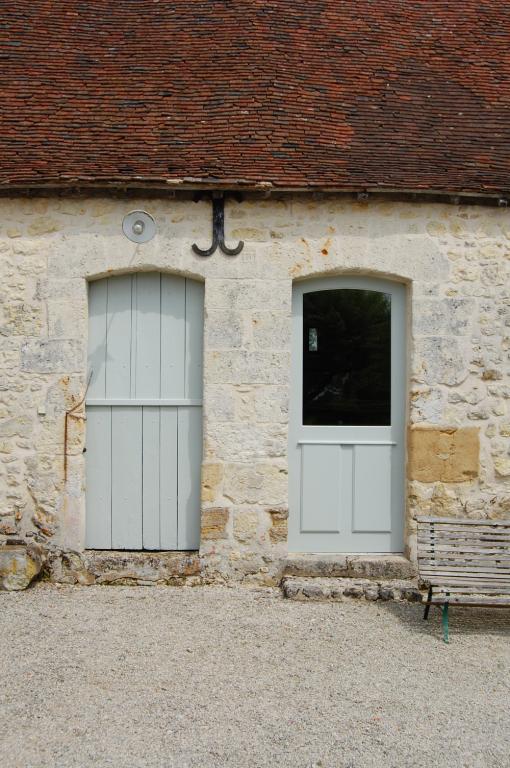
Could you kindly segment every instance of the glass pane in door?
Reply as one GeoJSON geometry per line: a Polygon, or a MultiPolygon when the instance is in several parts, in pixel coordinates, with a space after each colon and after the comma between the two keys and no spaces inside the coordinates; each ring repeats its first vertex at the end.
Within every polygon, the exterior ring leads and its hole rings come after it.
{"type": "Polygon", "coordinates": [[[387,426],[391,424],[391,295],[382,292],[354,289],[337,289],[305,293],[303,297],[303,425],[387,426]]]}

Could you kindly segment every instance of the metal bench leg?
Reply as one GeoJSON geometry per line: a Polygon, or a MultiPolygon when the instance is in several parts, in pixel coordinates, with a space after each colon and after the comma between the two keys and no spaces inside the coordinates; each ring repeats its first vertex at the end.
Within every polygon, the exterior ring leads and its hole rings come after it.
{"type": "Polygon", "coordinates": [[[430,601],[432,597],[432,586],[429,586],[428,594],[427,599],[427,603],[425,607],[424,612],[423,619],[427,621],[429,613],[430,607],[430,601]]]}
{"type": "Polygon", "coordinates": [[[448,612],[449,606],[447,602],[444,602],[442,609],[442,617],[443,635],[445,643],[449,643],[449,633],[448,612]]]}

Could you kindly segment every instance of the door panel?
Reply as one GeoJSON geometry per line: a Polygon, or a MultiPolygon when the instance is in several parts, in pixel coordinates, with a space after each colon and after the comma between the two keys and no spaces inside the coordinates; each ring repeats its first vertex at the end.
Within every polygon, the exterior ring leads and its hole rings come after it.
{"type": "Polygon", "coordinates": [[[359,533],[364,532],[391,533],[391,460],[392,446],[384,445],[355,445],[353,449],[353,516],[352,531],[359,533]]]}
{"type": "Polygon", "coordinates": [[[202,379],[203,285],[183,278],[151,272],[105,279],[92,283],[89,288],[89,365],[92,375],[87,398],[87,508],[86,546],[93,548],[134,549],[177,549],[198,548],[200,524],[200,477],[202,454],[202,379]]]}
{"type": "Polygon", "coordinates": [[[302,532],[311,532],[318,531],[339,533],[341,497],[341,446],[313,445],[304,445],[302,449],[302,504],[301,527],[302,532]]]}
{"type": "Polygon", "coordinates": [[[293,295],[293,344],[291,409],[289,431],[290,496],[289,547],[290,551],[343,552],[397,552],[403,549],[405,383],[405,287],[388,281],[355,277],[311,280],[296,284],[293,295]]]}

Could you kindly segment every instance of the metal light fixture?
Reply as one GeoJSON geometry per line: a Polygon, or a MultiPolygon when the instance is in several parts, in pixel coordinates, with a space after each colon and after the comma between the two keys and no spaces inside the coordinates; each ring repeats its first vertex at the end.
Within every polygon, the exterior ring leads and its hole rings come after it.
{"type": "Polygon", "coordinates": [[[152,216],[145,211],[137,210],[129,212],[124,218],[122,225],[123,232],[127,238],[136,243],[144,243],[150,241],[156,233],[156,225],[152,216]]]}

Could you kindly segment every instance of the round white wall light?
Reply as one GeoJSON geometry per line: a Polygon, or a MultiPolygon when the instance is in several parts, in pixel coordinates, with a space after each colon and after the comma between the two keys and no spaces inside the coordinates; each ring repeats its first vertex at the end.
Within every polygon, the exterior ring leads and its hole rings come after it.
{"type": "Polygon", "coordinates": [[[145,243],[152,239],[156,233],[156,225],[152,216],[144,211],[136,210],[129,213],[124,217],[122,225],[123,232],[127,238],[136,243],[145,243]]]}

